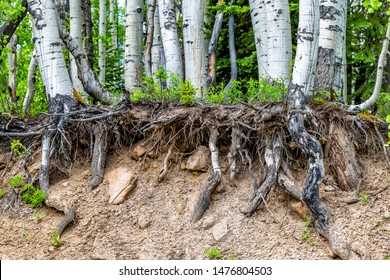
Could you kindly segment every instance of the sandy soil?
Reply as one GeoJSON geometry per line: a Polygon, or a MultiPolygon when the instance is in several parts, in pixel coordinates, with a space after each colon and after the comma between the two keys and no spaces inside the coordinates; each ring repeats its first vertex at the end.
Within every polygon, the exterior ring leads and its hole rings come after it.
{"type": "MultiPolygon", "coordinates": [[[[225,256],[232,255],[237,259],[330,259],[334,258],[328,247],[328,242],[314,231],[309,234],[313,239],[311,244],[301,237],[301,232],[305,230],[304,221],[294,209],[292,199],[275,186],[269,193],[267,207],[263,204],[253,216],[246,217],[240,213],[239,208],[249,203],[248,196],[250,183],[248,171],[241,170],[234,187],[227,182],[227,153],[222,153],[221,158],[224,174],[222,183],[212,197],[212,203],[201,220],[194,224],[190,221],[192,210],[198,196],[208,177],[207,173],[192,172],[179,168],[186,158],[178,159],[171,165],[166,178],[162,183],[158,183],[157,179],[163,165],[163,156],[153,159],[147,159],[137,186],[120,206],[108,204],[108,183],[106,179],[99,187],[91,192],[86,192],[86,184],[90,175],[87,161],[78,161],[69,176],[58,174],[53,175],[50,195],[55,196],[73,205],[76,212],[76,220],[64,231],[59,247],[51,246],[51,233],[64,214],[46,207],[39,209],[46,214],[39,220],[32,215],[32,210],[25,206],[21,207],[14,216],[7,212],[0,214],[0,259],[205,259],[204,250],[213,247],[219,247],[225,256]],[[228,232],[217,242],[212,234],[217,225],[227,224],[228,232]],[[140,228],[140,224],[150,224],[143,229],[140,228]]],[[[321,197],[332,211],[334,219],[346,241],[350,243],[358,241],[370,251],[372,259],[381,259],[390,254],[390,188],[374,197],[370,195],[367,203],[346,204],[342,199],[352,195],[322,184],[321,189],[321,197]]],[[[362,159],[366,167],[362,190],[367,193],[374,192],[389,185],[389,173],[385,162],[376,162],[366,159],[362,159]]],[[[107,160],[106,173],[121,166],[127,166],[140,173],[141,163],[130,158],[130,152],[123,149],[110,152],[107,160]]],[[[19,165],[15,165],[8,179],[22,170],[19,165]]]]}

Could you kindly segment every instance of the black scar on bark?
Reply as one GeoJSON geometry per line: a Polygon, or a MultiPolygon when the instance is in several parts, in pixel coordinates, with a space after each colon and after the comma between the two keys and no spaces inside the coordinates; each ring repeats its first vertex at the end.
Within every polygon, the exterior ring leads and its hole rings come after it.
{"type": "Polygon", "coordinates": [[[336,20],[335,14],[336,15],[341,16],[341,15],[340,11],[335,8],[336,7],[330,6],[321,5],[320,8],[320,19],[327,20],[325,19],[335,20],[336,20]]]}

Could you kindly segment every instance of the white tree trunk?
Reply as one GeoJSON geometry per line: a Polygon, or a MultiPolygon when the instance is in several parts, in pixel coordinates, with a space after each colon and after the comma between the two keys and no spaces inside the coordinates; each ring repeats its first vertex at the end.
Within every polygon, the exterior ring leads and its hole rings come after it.
{"type": "Polygon", "coordinates": [[[127,1],[126,12],[126,29],[125,46],[124,69],[124,73],[125,89],[131,93],[134,89],[138,89],[142,80],[142,63],[141,65],[143,51],[142,47],[143,25],[143,0],[134,0],[132,1],[127,1]]]}
{"type": "Polygon", "coordinates": [[[9,80],[9,85],[8,83],[10,94],[11,100],[14,104],[17,100],[16,91],[16,82],[17,62],[17,50],[18,38],[14,33],[11,37],[10,42],[11,53],[8,54],[8,60],[9,80]]]}
{"type": "Polygon", "coordinates": [[[202,62],[202,88],[206,90],[207,76],[208,54],[208,49],[210,44],[210,40],[211,38],[208,34],[204,32],[206,28],[206,25],[211,21],[210,17],[206,11],[208,4],[208,0],[203,0],[204,21],[203,27],[204,37],[203,55],[202,62]]]}
{"type": "Polygon", "coordinates": [[[334,0],[322,0],[320,7],[320,33],[319,42],[318,61],[317,72],[315,80],[315,88],[331,91],[341,91],[343,87],[344,71],[344,64],[343,66],[345,46],[344,42],[346,34],[346,27],[347,7],[346,0],[332,1],[334,0]]]}
{"type": "MultiPolygon", "coordinates": [[[[159,8],[157,3],[154,14],[154,20],[153,39],[153,43],[151,53],[151,73],[152,75],[156,73],[158,71],[159,67],[163,65],[163,60],[162,56],[164,55],[163,50],[161,37],[161,33],[159,17],[159,8]]],[[[157,83],[158,79],[156,78],[155,78],[157,83]]]]}
{"type": "Polygon", "coordinates": [[[272,81],[281,79],[284,83],[288,83],[290,72],[290,67],[292,56],[291,24],[290,19],[289,4],[288,0],[270,0],[266,2],[268,45],[268,73],[272,81]]]}
{"type": "Polygon", "coordinates": [[[27,82],[28,86],[26,94],[24,99],[23,108],[24,113],[27,115],[29,114],[31,105],[36,91],[36,75],[38,63],[37,62],[35,51],[34,51],[32,55],[29,67],[28,74],[27,82]]]}
{"type": "Polygon", "coordinates": [[[74,100],[71,81],[66,66],[62,50],[62,43],[59,34],[56,11],[52,0],[28,0],[29,6],[29,12],[32,16],[33,24],[33,41],[35,46],[36,56],[42,79],[48,99],[49,105],[49,113],[56,109],[57,106],[61,106],[64,112],[71,110],[69,102],[63,102],[66,101],[74,100]]]}
{"type": "Polygon", "coordinates": [[[109,13],[110,29],[111,37],[114,49],[117,49],[118,47],[117,25],[116,9],[117,5],[117,0],[110,0],[109,5],[109,13]]]}
{"type": "MultiPolygon", "coordinates": [[[[70,34],[76,43],[81,47],[83,42],[82,41],[82,28],[83,24],[81,4],[81,0],[71,0],[70,3],[70,34]]],[[[74,58],[71,54],[70,63],[71,79],[74,88],[83,98],[86,102],[88,96],[85,93],[84,89],[80,80],[78,76],[78,71],[76,63],[74,58]]]]}
{"type": "Polygon", "coordinates": [[[185,76],[186,80],[190,81],[196,90],[196,95],[198,98],[202,98],[202,63],[204,43],[203,22],[204,17],[203,0],[183,0],[182,4],[183,18],[183,40],[184,46],[185,68],[185,76]]]}
{"type": "Polygon", "coordinates": [[[147,3],[147,11],[146,26],[147,24],[146,33],[146,40],[144,54],[144,58],[145,72],[146,76],[151,76],[152,74],[152,51],[154,35],[154,25],[156,9],[156,0],[148,0],[147,3]]]}
{"type": "Polygon", "coordinates": [[[159,8],[159,12],[161,32],[165,59],[166,65],[166,70],[170,73],[178,75],[181,80],[183,80],[183,69],[181,52],[181,48],[179,43],[177,26],[176,19],[176,14],[173,0],[158,0],[159,8]]]}
{"type": "Polygon", "coordinates": [[[267,13],[265,7],[265,0],[250,0],[249,2],[250,6],[250,10],[255,40],[256,48],[257,59],[259,79],[264,78],[269,78],[268,71],[268,39],[267,26],[265,23],[267,19],[267,13]]]}
{"type": "Polygon", "coordinates": [[[319,27],[319,8],[318,1],[306,0],[300,0],[298,35],[297,33],[298,41],[292,78],[292,83],[297,85],[302,88],[302,91],[307,98],[311,98],[313,94],[313,83],[316,70],[318,45],[319,27]]]}
{"type": "MultiPolygon", "coordinates": [[[[103,40],[99,38],[98,44],[99,60],[98,58],[99,76],[99,81],[103,83],[105,83],[106,77],[106,46],[103,40]]],[[[99,36],[104,37],[106,36],[106,0],[99,0],[99,36]]]]}
{"type": "Polygon", "coordinates": [[[386,58],[387,52],[388,54],[390,35],[390,21],[389,19],[387,27],[386,36],[384,39],[381,52],[378,61],[377,67],[376,80],[374,89],[373,93],[368,100],[367,100],[361,104],[357,105],[351,105],[346,107],[346,110],[350,112],[360,112],[368,108],[374,104],[379,96],[379,95],[381,91],[384,70],[386,58]]]}

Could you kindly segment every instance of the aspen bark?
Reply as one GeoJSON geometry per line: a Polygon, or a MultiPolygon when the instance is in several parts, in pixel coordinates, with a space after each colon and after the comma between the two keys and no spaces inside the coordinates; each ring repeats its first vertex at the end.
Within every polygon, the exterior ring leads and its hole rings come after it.
{"type": "MultiPolygon", "coordinates": [[[[164,59],[164,54],[162,44],[161,33],[159,15],[159,8],[157,3],[154,14],[154,18],[153,41],[151,52],[151,74],[153,75],[157,72],[161,65],[165,68],[164,59]]],[[[158,80],[158,78],[154,77],[156,83],[158,80]]]]}
{"type": "MultiPolygon", "coordinates": [[[[106,77],[106,45],[102,39],[99,39],[98,43],[99,55],[98,63],[99,73],[99,80],[101,83],[105,83],[106,77]]],[[[105,37],[106,35],[106,0],[99,0],[99,36],[101,37],[105,37]]]]}
{"type": "MultiPolygon", "coordinates": [[[[77,45],[81,47],[83,38],[82,37],[82,25],[83,25],[81,5],[81,0],[71,0],[70,3],[70,34],[74,40],[77,45]]],[[[83,98],[86,101],[88,97],[85,93],[83,86],[78,76],[78,68],[75,59],[71,54],[70,61],[70,66],[71,78],[73,87],[83,98]]]]}
{"type": "Polygon", "coordinates": [[[18,37],[14,33],[11,37],[10,42],[11,53],[8,54],[8,62],[9,78],[9,85],[8,83],[10,98],[11,100],[14,104],[17,100],[16,91],[16,82],[17,62],[17,51],[18,37]]]}
{"type": "Polygon", "coordinates": [[[145,73],[148,77],[152,75],[152,49],[154,42],[153,43],[154,37],[155,22],[156,4],[156,0],[148,0],[147,3],[147,16],[146,20],[147,24],[146,33],[146,41],[144,54],[145,68],[145,73]]]}
{"type": "Polygon", "coordinates": [[[337,92],[343,90],[344,69],[343,60],[344,62],[345,43],[347,8],[346,0],[332,1],[325,0],[320,3],[320,30],[317,72],[315,79],[315,88],[324,90],[337,92]]]}
{"type": "Polygon", "coordinates": [[[142,63],[141,65],[143,51],[142,48],[143,24],[143,0],[135,0],[133,1],[128,1],[126,8],[126,31],[125,46],[124,69],[124,75],[125,89],[130,92],[139,88],[142,80],[142,63]]]}
{"type": "Polygon", "coordinates": [[[268,38],[267,25],[265,24],[267,20],[267,13],[265,7],[265,0],[250,0],[249,3],[250,7],[250,11],[255,40],[259,79],[264,78],[269,78],[268,69],[269,66],[268,61],[268,38]]]}
{"type": "Polygon", "coordinates": [[[203,98],[202,89],[202,64],[204,40],[203,27],[204,10],[203,9],[203,0],[183,0],[183,40],[184,46],[185,68],[185,76],[186,80],[190,81],[192,85],[196,90],[196,96],[199,98],[203,98]]]}
{"type": "Polygon", "coordinates": [[[183,79],[183,65],[181,53],[181,48],[179,42],[177,26],[176,17],[176,13],[174,4],[173,0],[158,0],[159,8],[159,12],[161,32],[162,41],[166,66],[166,70],[171,74],[177,74],[182,81],[183,79]]]}
{"type": "Polygon", "coordinates": [[[287,84],[289,80],[290,72],[290,66],[292,58],[292,50],[291,27],[289,7],[289,3],[288,0],[270,0],[265,3],[267,18],[267,33],[268,43],[267,47],[268,61],[268,73],[271,81],[280,80],[287,84]]]}

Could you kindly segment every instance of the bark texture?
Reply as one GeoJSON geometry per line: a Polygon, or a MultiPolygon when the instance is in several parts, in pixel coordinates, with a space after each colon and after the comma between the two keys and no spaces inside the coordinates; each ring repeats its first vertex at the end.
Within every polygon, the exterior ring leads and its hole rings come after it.
{"type": "Polygon", "coordinates": [[[146,39],[145,49],[144,53],[145,67],[145,74],[148,76],[152,75],[152,49],[154,42],[154,34],[155,22],[156,4],[156,0],[151,0],[147,1],[147,13],[146,20],[147,24],[146,39]]]}
{"type": "MultiPolygon", "coordinates": [[[[106,46],[105,42],[101,39],[99,39],[98,44],[99,59],[98,60],[99,76],[99,80],[101,83],[105,83],[106,77],[106,46]]],[[[99,36],[104,37],[106,36],[106,0],[99,0],[99,36]]]]}
{"type": "Polygon", "coordinates": [[[14,103],[19,99],[16,95],[16,81],[17,61],[17,50],[18,38],[14,33],[11,37],[10,44],[11,53],[8,54],[8,62],[9,78],[8,76],[9,81],[8,85],[9,89],[10,98],[13,103],[14,103]]]}
{"type": "Polygon", "coordinates": [[[268,69],[269,66],[268,61],[268,35],[266,22],[267,18],[267,14],[265,6],[265,0],[250,0],[249,3],[253,29],[254,33],[256,48],[257,61],[258,67],[259,79],[264,78],[269,78],[268,69]]]}
{"type": "Polygon", "coordinates": [[[124,68],[124,72],[125,88],[129,93],[139,88],[142,78],[142,63],[141,65],[143,51],[142,47],[143,25],[143,0],[136,0],[134,1],[128,1],[126,8],[126,30],[125,47],[124,68]]]}
{"type": "MultiPolygon", "coordinates": [[[[268,43],[267,47],[268,63],[268,73],[272,81],[281,80],[287,84],[289,80],[290,72],[290,67],[292,56],[291,24],[290,19],[289,4],[289,0],[273,0],[265,2],[267,21],[267,33],[268,43]]],[[[300,8],[304,10],[304,7],[300,8]]]]}
{"type": "Polygon", "coordinates": [[[174,4],[173,0],[158,0],[160,22],[162,41],[166,66],[167,71],[172,74],[177,74],[182,81],[183,79],[183,65],[181,52],[181,48],[179,42],[177,26],[176,17],[176,13],[174,4]]]}
{"type": "Polygon", "coordinates": [[[185,76],[186,80],[190,81],[196,90],[196,97],[203,98],[202,87],[202,69],[203,47],[204,43],[203,24],[204,13],[203,4],[203,0],[183,0],[183,42],[184,46],[185,68],[185,76]]]}

